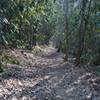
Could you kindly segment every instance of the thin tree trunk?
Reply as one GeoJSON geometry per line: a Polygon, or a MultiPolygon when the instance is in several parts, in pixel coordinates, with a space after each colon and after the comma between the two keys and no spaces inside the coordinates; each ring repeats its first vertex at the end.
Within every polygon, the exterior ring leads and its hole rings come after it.
{"type": "Polygon", "coordinates": [[[4,46],[0,43],[0,73],[3,72],[2,63],[2,55],[4,46]]]}
{"type": "Polygon", "coordinates": [[[68,7],[69,3],[68,0],[65,0],[65,7],[66,5],[65,10],[65,19],[66,23],[65,30],[65,59],[63,60],[67,61],[68,59],[68,34],[69,28],[68,15],[68,7]]]}
{"type": "Polygon", "coordinates": [[[83,50],[84,46],[85,32],[86,23],[85,18],[85,10],[87,2],[87,0],[83,0],[82,3],[81,9],[80,22],[78,34],[79,38],[78,45],[78,49],[76,55],[76,65],[79,65],[81,62],[81,57],[83,50]]]}

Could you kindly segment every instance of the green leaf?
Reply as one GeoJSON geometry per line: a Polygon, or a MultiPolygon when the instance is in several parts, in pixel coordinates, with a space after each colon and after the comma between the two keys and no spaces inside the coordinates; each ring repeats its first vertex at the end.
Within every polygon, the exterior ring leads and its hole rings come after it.
{"type": "Polygon", "coordinates": [[[8,45],[8,41],[7,43],[5,36],[2,36],[3,42],[8,45]]]}

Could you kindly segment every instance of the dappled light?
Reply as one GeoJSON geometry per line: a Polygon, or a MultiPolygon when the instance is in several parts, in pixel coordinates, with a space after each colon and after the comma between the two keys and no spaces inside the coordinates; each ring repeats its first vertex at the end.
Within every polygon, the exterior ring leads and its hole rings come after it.
{"type": "MultiPolygon", "coordinates": [[[[73,99],[76,98],[80,98],[80,100],[83,99],[90,98],[93,96],[91,95],[93,91],[90,91],[93,89],[92,85],[89,81],[91,80],[92,82],[95,77],[92,73],[87,71],[83,68],[82,67],[80,68],[76,67],[71,63],[67,62],[63,62],[63,58],[57,59],[59,58],[61,54],[56,54],[56,52],[52,51],[51,51],[48,58],[47,56],[49,55],[45,55],[46,57],[41,58],[41,57],[36,56],[35,55],[33,59],[35,60],[40,58],[42,62],[44,62],[52,60],[52,65],[49,65],[49,61],[45,66],[40,64],[42,63],[38,61],[38,64],[35,66],[34,64],[30,65],[33,67],[28,67],[12,65],[11,64],[6,68],[8,68],[0,77],[1,82],[0,83],[0,97],[3,98],[6,94],[6,98],[8,99],[15,98],[18,100],[21,99],[26,98],[34,100],[45,100],[45,99],[49,100],[53,99],[56,100],[63,99],[61,100],[66,100],[66,98],[75,100],[73,99]],[[56,57],[56,59],[53,59],[53,57],[56,57]],[[57,56],[52,56],[53,54],[57,56]],[[57,65],[56,63],[57,61],[57,65]]],[[[23,56],[25,53],[28,60],[29,59],[30,59],[30,53],[24,52],[23,56]]],[[[32,57],[34,55],[32,54],[31,54],[32,57]]],[[[19,54],[17,53],[16,53],[17,55],[19,54]]],[[[18,50],[17,52],[19,52],[18,50]]]]}
{"type": "Polygon", "coordinates": [[[100,1],[98,0],[0,0],[0,100],[100,100],[100,1]]]}

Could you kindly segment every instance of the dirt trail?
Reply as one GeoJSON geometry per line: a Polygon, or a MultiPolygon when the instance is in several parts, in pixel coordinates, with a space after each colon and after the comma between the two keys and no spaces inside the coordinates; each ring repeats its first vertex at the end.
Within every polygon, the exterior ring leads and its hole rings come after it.
{"type": "Polygon", "coordinates": [[[63,62],[63,54],[57,53],[56,54],[56,50],[52,48],[49,48],[47,54],[43,56],[34,56],[33,54],[24,52],[25,53],[21,54],[20,51],[15,54],[20,54],[21,57],[22,55],[22,60],[24,57],[24,61],[27,61],[27,66],[21,67],[23,66],[13,65],[9,65],[7,69],[7,71],[0,75],[0,100],[100,100],[100,93],[99,95],[97,91],[100,91],[100,87],[98,87],[98,90],[94,89],[92,82],[93,79],[95,79],[95,75],[92,73],[88,71],[83,67],[75,67],[74,64],[67,62],[63,62]],[[28,64],[29,62],[30,66],[28,64]]]}

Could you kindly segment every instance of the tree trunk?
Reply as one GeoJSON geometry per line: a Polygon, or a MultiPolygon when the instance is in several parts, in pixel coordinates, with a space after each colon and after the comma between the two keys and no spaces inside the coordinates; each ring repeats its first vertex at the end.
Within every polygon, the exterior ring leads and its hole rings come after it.
{"type": "Polygon", "coordinates": [[[76,60],[75,63],[76,61],[76,66],[80,64],[81,62],[81,56],[83,51],[84,45],[85,31],[86,23],[85,16],[85,12],[87,1],[88,0],[82,0],[81,10],[80,17],[80,22],[78,34],[79,38],[78,36],[79,39],[78,44],[78,49],[76,55],[76,60]]]}
{"type": "Polygon", "coordinates": [[[63,60],[67,61],[68,59],[68,37],[69,27],[68,16],[68,12],[69,8],[68,10],[69,6],[68,8],[69,3],[68,0],[65,0],[65,22],[66,20],[65,27],[65,59],[63,60]]]}
{"type": "Polygon", "coordinates": [[[2,57],[3,47],[4,47],[0,42],[0,73],[3,72],[2,63],[2,57]]]}
{"type": "Polygon", "coordinates": [[[81,6],[80,20],[80,22],[78,34],[79,37],[78,38],[79,42],[78,40],[78,49],[76,55],[76,65],[79,65],[81,62],[81,56],[84,49],[85,39],[85,33],[86,27],[88,23],[90,15],[91,10],[90,12],[91,8],[91,0],[90,1],[86,0],[83,0],[81,6]],[[88,7],[87,5],[88,2],[88,7]],[[87,9],[87,14],[86,12],[87,9]]]}

